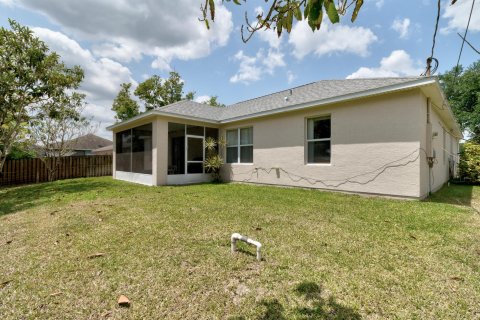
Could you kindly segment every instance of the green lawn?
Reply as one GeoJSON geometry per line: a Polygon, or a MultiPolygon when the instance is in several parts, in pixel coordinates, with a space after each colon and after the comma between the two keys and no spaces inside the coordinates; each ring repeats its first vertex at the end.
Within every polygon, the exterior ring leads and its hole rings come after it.
{"type": "Polygon", "coordinates": [[[0,189],[0,319],[356,319],[480,319],[480,214],[474,209],[480,196],[480,188],[460,186],[446,187],[428,201],[401,201],[315,191],[234,184],[210,184],[176,187],[149,187],[115,181],[110,178],[93,178],[0,189]],[[254,248],[245,246],[235,255],[230,254],[230,235],[235,231],[263,242],[265,261],[255,261],[254,248]],[[131,308],[119,308],[115,302],[122,293],[131,300],[131,308]],[[87,258],[94,253],[105,253],[103,257],[87,258]]]}

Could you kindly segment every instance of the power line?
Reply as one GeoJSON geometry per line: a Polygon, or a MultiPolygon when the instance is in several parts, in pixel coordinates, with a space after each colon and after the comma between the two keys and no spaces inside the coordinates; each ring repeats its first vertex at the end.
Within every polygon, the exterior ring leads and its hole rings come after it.
{"type": "Polygon", "coordinates": [[[434,51],[436,43],[436,38],[438,30],[439,23],[441,11],[441,0],[438,0],[438,3],[437,8],[438,6],[437,15],[435,29],[433,37],[433,41],[430,58],[433,58],[434,54],[434,51]]]}
{"type": "Polygon", "coordinates": [[[465,39],[467,38],[463,38],[462,35],[461,36],[458,32],[457,35],[467,43],[476,53],[480,54],[480,51],[473,46],[468,40],[465,39]]]}
{"type": "Polygon", "coordinates": [[[439,23],[441,12],[441,0],[438,0],[437,7],[437,15],[436,20],[435,29],[433,37],[431,53],[430,57],[427,60],[427,66],[425,72],[420,75],[423,76],[430,76],[430,75],[435,73],[438,68],[439,64],[439,61],[435,58],[434,57],[434,52],[436,44],[436,38],[438,31],[439,23]],[[435,64],[434,68],[431,67],[432,62],[436,63],[435,64]]]}
{"type": "Polygon", "coordinates": [[[463,39],[457,63],[455,70],[455,78],[456,78],[458,74],[458,70],[462,53],[469,27],[471,20],[472,15],[475,3],[475,0],[473,0],[467,25],[464,36],[461,38],[463,39]]]}

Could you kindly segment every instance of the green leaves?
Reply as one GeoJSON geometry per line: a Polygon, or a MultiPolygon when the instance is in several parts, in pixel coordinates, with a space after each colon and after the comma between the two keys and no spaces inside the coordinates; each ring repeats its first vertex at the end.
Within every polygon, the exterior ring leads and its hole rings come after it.
{"type": "Polygon", "coordinates": [[[333,1],[334,0],[325,0],[324,4],[327,11],[328,16],[330,20],[333,24],[338,23],[340,20],[337,10],[333,1]]]}
{"type": "Polygon", "coordinates": [[[157,75],[155,75],[139,84],[134,93],[138,97],[144,102],[146,110],[151,110],[183,100],[183,89],[184,83],[180,76],[177,72],[170,72],[169,78],[163,79],[157,75]]]}
{"type": "Polygon", "coordinates": [[[124,121],[129,119],[139,114],[139,106],[137,102],[131,98],[130,92],[132,84],[130,83],[122,83],[121,88],[117,96],[114,100],[112,106],[112,111],[116,112],[115,118],[120,121],[124,121]]]}
{"type": "MultiPolygon", "coordinates": [[[[47,101],[53,101],[78,88],[84,76],[83,71],[78,65],[68,69],[57,54],[49,50],[48,46],[34,35],[29,28],[21,25],[13,20],[9,20],[10,28],[0,27],[0,143],[4,151],[0,152],[0,172],[6,155],[13,145],[19,142],[25,136],[21,133],[29,129],[28,124],[32,123],[33,117],[39,114],[38,110],[47,101]]],[[[52,105],[52,114],[57,114],[60,105],[52,105]]]]}
{"type": "Polygon", "coordinates": [[[300,6],[295,6],[295,7],[293,11],[294,11],[295,18],[299,21],[303,20],[302,19],[302,15],[301,11],[300,6]]]}
{"type": "Polygon", "coordinates": [[[307,5],[308,7],[308,16],[305,18],[308,19],[308,23],[312,30],[312,31],[319,30],[323,19],[323,11],[322,7],[323,3],[323,0],[309,0],[307,5]]]}
{"type": "MultiPolygon", "coordinates": [[[[262,30],[274,29],[279,37],[285,29],[289,34],[293,28],[294,20],[299,21],[306,19],[313,32],[319,30],[323,21],[324,13],[328,16],[330,23],[335,24],[340,22],[340,15],[345,15],[348,10],[351,6],[355,5],[352,13],[351,22],[355,21],[365,0],[268,0],[263,0],[270,6],[263,12],[266,14],[260,14],[256,15],[256,22],[252,22],[248,17],[248,12],[245,12],[245,24],[241,27],[242,41],[247,42],[255,32],[262,30]],[[246,37],[245,32],[248,34],[246,37]]],[[[209,22],[207,16],[208,7],[210,6],[210,16],[213,22],[215,15],[215,5],[214,0],[203,0],[204,2],[200,7],[204,18],[199,21],[204,21],[207,27],[210,28],[209,22]]],[[[239,6],[247,0],[223,0],[223,2],[232,2],[239,6]]]]}
{"type": "Polygon", "coordinates": [[[355,21],[362,6],[364,1],[362,0],[357,0],[356,3],[356,5],[353,12],[351,20],[352,24],[355,21]]]}
{"type": "Polygon", "coordinates": [[[458,69],[455,67],[440,76],[442,89],[443,89],[450,106],[460,125],[462,131],[467,131],[472,141],[480,143],[480,59],[465,69],[460,66],[458,69]]]}
{"type": "Polygon", "coordinates": [[[209,0],[210,14],[212,21],[215,19],[215,5],[214,0],[209,0]]]}

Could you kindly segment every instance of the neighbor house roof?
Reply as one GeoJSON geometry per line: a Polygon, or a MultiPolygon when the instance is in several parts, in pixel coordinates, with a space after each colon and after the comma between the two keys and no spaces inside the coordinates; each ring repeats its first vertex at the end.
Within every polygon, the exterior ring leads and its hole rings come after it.
{"type": "Polygon", "coordinates": [[[107,146],[112,145],[112,141],[98,136],[93,134],[86,134],[88,135],[81,136],[75,139],[72,144],[71,149],[76,150],[92,150],[107,146]]]}
{"type": "Polygon", "coordinates": [[[110,155],[113,151],[113,145],[110,145],[103,147],[92,150],[92,153],[95,154],[103,154],[110,153],[110,155]]]}
{"type": "Polygon", "coordinates": [[[395,78],[353,79],[335,80],[324,80],[281,91],[260,97],[236,103],[222,108],[185,100],[147,112],[124,122],[107,127],[111,130],[133,121],[154,115],[172,116],[218,124],[231,122],[266,115],[338,102],[345,101],[403,90],[434,84],[438,85],[437,77],[397,77],[395,78]]]}

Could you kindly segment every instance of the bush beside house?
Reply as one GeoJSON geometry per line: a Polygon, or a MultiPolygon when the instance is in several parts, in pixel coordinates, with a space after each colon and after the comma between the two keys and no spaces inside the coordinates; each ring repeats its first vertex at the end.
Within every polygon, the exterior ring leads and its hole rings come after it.
{"type": "Polygon", "coordinates": [[[472,142],[465,142],[461,147],[460,161],[459,166],[459,173],[462,180],[469,182],[476,183],[480,183],[480,144],[472,142]]]}

